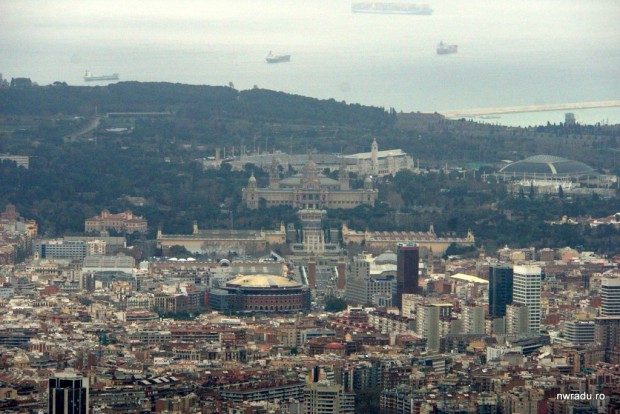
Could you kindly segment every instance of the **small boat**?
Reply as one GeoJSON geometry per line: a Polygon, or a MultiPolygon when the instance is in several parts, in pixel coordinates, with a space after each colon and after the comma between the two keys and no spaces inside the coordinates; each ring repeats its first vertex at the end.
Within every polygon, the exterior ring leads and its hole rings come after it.
{"type": "Polygon", "coordinates": [[[458,51],[458,45],[451,44],[447,44],[442,41],[437,45],[436,53],[440,55],[451,54],[457,53],[458,51]]]}
{"type": "Polygon", "coordinates": [[[87,69],[84,75],[84,81],[100,81],[115,80],[119,80],[119,75],[118,73],[114,73],[110,75],[94,75],[89,71],[87,69]]]}
{"type": "Polygon", "coordinates": [[[287,54],[275,54],[271,51],[270,51],[266,58],[266,62],[269,63],[278,63],[289,62],[290,60],[291,55],[287,54]]]}

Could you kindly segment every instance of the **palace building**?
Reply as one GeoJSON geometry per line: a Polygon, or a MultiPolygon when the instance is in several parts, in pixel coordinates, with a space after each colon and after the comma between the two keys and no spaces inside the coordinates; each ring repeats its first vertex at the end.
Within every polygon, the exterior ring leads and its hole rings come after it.
{"type": "Polygon", "coordinates": [[[157,237],[157,246],[166,256],[169,249],[173,246],[181,246],[185,248],[190,252],[196,254],[212,254],[225,255],[232,252],[242,255],[249,254],[256,254],[265,251],[269,245],[279,245],[286,244],[286,232],[283,222],[277,230],[207,230],[199,229],[197,222],[194,222],[192,234],[163,234],[162,230],[158,228],[157,237]]]}
{"type": "Polygon", "coordinates": [[[395,250],[399,244],[407,244],[414,243],[421,248],[431,252],[435,256],[439,256],[443,255],[449,246],[454,243],[458,247],[467,247],[475,245],[475,237],[470,230],[466,237],[441,237],[436,234],[432,225],[427,232],[397,231],[360,231],[349,229],[347,225],[343,223],[342,230],[342,234],[344,246],[350,243],[363,244],[369,250],[395,250]]]}
{"type": "Polygon", "coordinates": [[[85,220],[85,232],[90,232],[105,231],[110,229],[114,229],[118,232],[123,232],[130,233],[136,232],[146,233],[148,225],[147,220],[140,216],[134,215],[130,209],[117,214],[111,214],[109,210],[104,209],[101,214],[102,215],[92,217],[85,220]]]}
{"type": "Polygon", "coordinates": [[[353,164],[350,169],[360,175],[371,175],[374,177],[381,177],[389,175],[393,175],[402,170],[413,170],[413,159],[400,149],[379,151],[376,139],[374,139],[371,146],[371,152],[353,154],[344,156],[345,160],[347,160],[347,164],[353,164]]]}
{"type": "Polygon", "coordinates": [[[272,207],[282,205],[287,205],[297,209],[351,209],[364,204],[374,206],[379,192],[373,188],[372,179],[368,176],[364,179],[363,189],[351,189],[349,183],[349,172],[344,158],[339,169],[339,179],[335,180],[320,174],[317,164],[311,159],[304,165],[302,173],[284,179],[280,179],[278,164],[274,157],[269,174],[269,187],[260,189],[253,174],[248,181],[248,186],[243,189],[242,199],[246,206],[252,209],[256,209],[260,207],[272,207]]]}
{"type": "MultiPolygon", "coordinates": [[[[240,155],[226,160],[235,171],[242,171],[248,163],[262,169],[268,169],[274,163],[274,159],[278,166],[285,170],[293,169],[299,172],[312,159],[318,166],[320,170],[337,171],[342,163],[346,163],[347,171],[361,176],[370,175],[374,177],[380,177],[388,175],[393,175],[402,170],[415,170],[412,157],[400,149],[392,149],[379,151],[379,146],[375,138],[371,145],[371,151],[346,155],[321,153],[309,154],[290,154],[279,151],[259,153],[249,155],[242,151],[240,155]]],[[[213,168],[220,165],[219,152],[216,152],[215,160],[202,160],[203,168],[213,168]]]]}

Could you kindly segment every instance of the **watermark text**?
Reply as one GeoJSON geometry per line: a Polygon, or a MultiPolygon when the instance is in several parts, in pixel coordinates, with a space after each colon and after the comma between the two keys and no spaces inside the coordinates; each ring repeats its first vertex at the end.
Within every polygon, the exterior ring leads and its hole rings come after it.
{"type": "Polygon", "coordinates": [[[582,392],[584,393],[563,394],[565,393],[556,394],[556,399],[559,400],[605,400],[605,394],[601,393],[588,393],[582,392]]]}

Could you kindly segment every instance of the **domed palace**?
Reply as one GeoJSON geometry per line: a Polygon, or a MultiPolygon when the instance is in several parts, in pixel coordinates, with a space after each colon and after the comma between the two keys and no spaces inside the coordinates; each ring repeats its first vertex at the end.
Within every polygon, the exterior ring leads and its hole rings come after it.
{"type": "Polygon", "coordinates": [[[302,312],[310,309],[310,291],[308,287],[294,280],[281,276],[262,274],[248,276],[240,276],[227,282],[223,288],[211,289],[208,293],[208,304],[212,309],[222,312],[302,312]]]}
{"type": "Polygon", "coordinates": [[[243,201],[248,208],[255,209],[262,207],[269,207],[285,205],[300,209],[351,209],[363,204],[374,206],[379,192],[373,188],[372,178],[368,177],[364,180],[363,188],[357,189],[351,189],[349,185],[349,173],[347,164],[343,158],[340,168],[338,180],[335,180],[321,174],[316,163],[311,159],[303,166],[302,173],[281,179],[277,161],[274,157],[269,173],[269,184],[267,188],[259,188],[254,174],[249,178],[247,187],[242,190],[243,201]]]}

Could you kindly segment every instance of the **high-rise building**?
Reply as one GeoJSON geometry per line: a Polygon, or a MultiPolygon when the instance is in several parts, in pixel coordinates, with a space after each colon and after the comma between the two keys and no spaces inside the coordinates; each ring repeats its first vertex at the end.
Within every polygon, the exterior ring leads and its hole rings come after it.
{"type": "Polygon", "coordinates": [[[88,379],[76,375],[72,373],[62,373],[49,380],[48,414],[87,414],[89,405],[89,392],[88,379]]]}
{"type": "Polygon", "coordinates": [[[427,352],[439,352],[440,348],[440,338],[441,340],[440,331],[440,307],[438,306],[429,305],[422,307],[423,311],[423,322],[425,326],[424,335],[426,338],[426,348],[427,352]]]}
{"type": "Polygon", "coordinates": [[[574,344],[586,344],[594,342],[595,338],[595,325],[593,320],[572,320],[565,323],[565,335],[568,341],[574,344]]]}
{"type": "Polygon", "coordinates": [[[369,253],[361,253],[354,257],[347,279],[345,298],[348,303],[364,305],[375,305],[380,306],[380,302],[389,302],[391,307],[396,288],[396,266],[394,262],[382,260],[379,264],[377,261],[381,256],[374,258],[369,253]]]}
{"type": "Polygon", "coordinates": [[[528,307],[522,304],[519,303],[507,305],[505,320],[505,330],[507,335],[519,335],[527,333],[530,329],[529,312],[528,307]]]}
{"type": "Polygon", "coordinates": [[[602,301],[601,310],[601,316],[620,316],[620,277],[616,276],[607,276],[602,279],[601,286],[601,297],[602,301]]]}
{"type": "Polygon", "coordinates": [[[453,330],[458,332],[461,331],[460,326],[451,325],[453,303],[439,303],[427,303],[416,305],[416,326],[415,330],[418,335],[426,339],[426,350],[429,352],[438,352],[440,349],[441,339],[453,330]]]}
{"type": "Polygon", "coordinates": [[[484,306],[463,306],[463,332],[473,334],[485,334],[485,327],[484,306]]]}
{"type": "Polygon", "coordinates": [[[509,264],[496,263],[491,265],[489,269],[489,291],[488,295],[489,299],[489,314],[493,317],[502,317],[506,315],[506,305],[512,303],[513,297],[513,267],[509,264]]]}
{"type": "Polygon", "coordinates": [[[409,293],[420,293],[418,285],[419,271],[419,248],[415,245],[411,245],[401,245],[398,247],[397,260],[397,278],[396,301],[396,305],[398,308],[402,308],[402,294],[409,293]]]}
{"type": "Polygon", "coordinates": [[[601,317],[595,318],[595,341],[603,347],[605,361],[614,364],[620,364],[620,316],[607,316],[605,317],[601,317]]]}
{"type": "Polygon", "coordinates": [[[535,265],[515,265],[513,268],[513,304],[521,304],[528,308],[529,328],[529,332],[536,333],[540,331],[541,313],[541,282],[542,272],[540,267],[535,265]]]}

